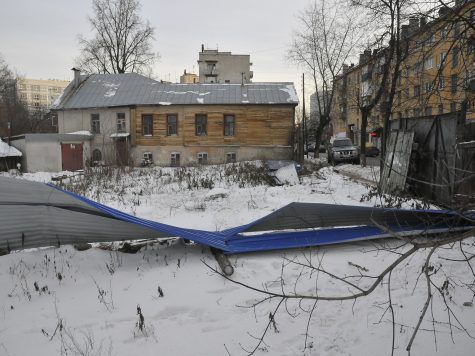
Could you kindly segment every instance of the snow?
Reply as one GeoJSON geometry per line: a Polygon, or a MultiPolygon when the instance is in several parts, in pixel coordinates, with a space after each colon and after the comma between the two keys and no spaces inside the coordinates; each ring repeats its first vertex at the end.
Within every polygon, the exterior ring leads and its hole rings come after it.
{"type": "Polygon", "coordinates": [[[17,149],[9,145],[5,142],[3,142],[0,138],[0,156],[1,158],[6,157],[20,157],[22,156],[22,152],[21,152],[17,149]]]}
{"type": "Polygon", "coordinates": [[[157,104],[164,106],[168,106],[173,104],[169,102],[168,102],[160,102],[157,104]]]}
{"type": "Polygon", "coordinates": [[[116,93],[118,88],[119,88],[120,84],[112,83],[104,83],[103,85],[107,90],[105,94],[104,93],[104,97],[111,97],[115,96],[116,93]]]}
{"type": "Polygon", "coordinates": [[[289,102],[298,102],[298,97],[296,92],[294,86],[289,84],[290,85],[286,85],[286,88],[280,88],[279,90],[286,92],[289,96],[290,97],[286,100],[289,102]]]}
{"type": "Polygon", "coordinates": [[[90,131],[84,130],[83,131],[79,131],[73,132],[68,133],[68,134],[75,135],[79,135],[92,136],[92,133],[90,131]]]}
{"type": "Polygon", "coordinates": [[[199,104],[203,104],[204,103],[204,99],[202,98],[198,98],[196,99],[199,104]]]}
{"type": "Polygon", "coordinates": [[[279,168],[274,174],[278,181],[282,184],[292,185],[299,184],[299,180],[295,167],[293,163],[286,166],[279,168]]]}
{"type": "MultiPolygon", "coordinates": [[[[15,252],[0,258],[0,355],[60,355],[61,338],[60,331],[53,332],[61,319],[63,340],[73,337],[78,347],[82,349],[86,338],[94,338],[94,355],[130,355],[138,352],[142,355],[246,355],[242,347],[253,350],[257,342],[251,335],[259,337],[279,300],[265,301],[254,308],[249,307],[264,296],[232,283],[213,273],[203,262],[213,267],[218,265],[209,250],[199,245],[188,245],[179,240],[171,240],[166,244],[150,244],[134,255],[107,251],[95,248],[80,253],[69,246],[15,252]],[[142,309],[148,337],[136,329],[137,304],[142,309]],[[158,286],[165,292],[163,298],[158,295],[158,286]],[[96,350],[102,344],[102,353],[96,350]]],[[[214,189],[189,188],[181,168],[144,168],[117,172],[116,176],[99,181],[89,178],[86,196],[140,217],[184,227],[220,230],[255,220],[293,201],[373,206],[378,198],[360,201],[370,188],[327,167],[301,177],[301,184],[276,187],[243,185],[226,179],[222,166],[204,166],[186,170],[198,180],[206,178],[214,180],[214,189]]],[[[271,329],[256,355],[390,355],[392,326],[386,307],[388,287],[385,283],[376,288],[373,294],[353,302],[319,302],[309,324],[309,347],[304,351],[304,341],[311,301],[290,301],[274,316],[279,333],[271,329]]],[[[311,249],[279,251],[229,256],[235,271],[233,279],[260,288],[265,285],[272,291],[293,291],[295,280],[299,292],[312,293],[316,287],[321,295],[347,294],[348,288],[317,273],[302,273],[298,265],[283,266],[284,258],[304,262],[310,258],[333,273],[340,275],[354,275],[362,272],[356,265],[367,269],[369,275],[376,275],[397,257],[393,252],[377,249],[374,241],[311,249]],[[283,286],[280,282],[281,276],[286,280],[283,286]]],[[[397,325],[395,355],[407,355],[405,349],[426,297],[425,280],[418,279],[428,251],[421,250],[392,273],[391,291],[397,325]]],[[[452,329],[454,344],[447,324],[447,310],[435,287],[430,311],[414,344],[413,355],[470,355],[475,353],[475,343],[459,326],[452,329]],[[439,322],[432,324],[431,312],[439,322]],[[437,338],[437,350],[434,341],[434,326],[437,338]]],[[[462,258],[455,249],[440,249],[430,262],[439,269],[433,280],[440,287],[448,277],[450,285],[447,291],[451,308],[470,333],[475,332],[473,307],[462,305],[473,297],[470,287],[473,280],[465,264],[446,260],[462,258]]],[[[25,174],[17,178],[48,182],[53,173],[25,174]]],[[[466,241],[465,248],[473,253],[474,238],[466,241]]],[[[386,246],[394,246],[395,242],[388,240],[386,246]]]]}
{"type": "Polygon", "coordinates": [[[114,133],[110,135],[111,138],[126,137],[130,136],[130,133],[126,132],[122,132],[118,133],[114,133]]]}

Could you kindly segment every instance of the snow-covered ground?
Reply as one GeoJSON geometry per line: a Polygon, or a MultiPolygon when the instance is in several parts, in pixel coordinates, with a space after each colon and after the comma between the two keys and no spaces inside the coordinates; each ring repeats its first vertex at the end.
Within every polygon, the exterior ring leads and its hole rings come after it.
{"type": "MultiPolygon", "coordinates": [[[[165,245],[151,244],[134,255],[95,248],[80,252],[69,246],[17,252],[0,258],[0,355],[60,355],[62,344],[68,354],[99,355],[242,355],[255,347],[279,301],[274,299],[249,307],[266,296],[224,279],[204,265],[216,266],[216,261],[207,248],[175,241],[165,245]],[[145,328],[141,331],[138,326],[137,305],[142,312],[145,328]],[[159,286],[164,296],[159,297],[159,286]]],[[[106,179],[77,178],[76,187],[83,189],[88,197],[141,217],[179,226],[213,230],[219,230],[249,222],[293,201],[362,205],[374,205],[376,198],[360,200],[369,188],[327,167],[301,178],[301,185],[270,187],[237,180],[232,174],[225,176],[222,167],[206,167],[195,171],[167,168],[137,169],[112,175],[106,179]]],[[[372,294],[353,302],[318,302],[308,325],[308,340],[305,348],[305,334],[313,301],[289,301],[279,309],[263,343],[255,354],[265,355],[391,355],[392,326],[388,303],[388,286],[385,279],[372,294]]],[[[349,294],[348,286],[321,273],[314,273],[298,264],[309,261],[337,275],[376,275],[400,255],[379,249],[380,245],[369,241],[350,244],[311,249],[248,254],[229,257],[235,268],[233,280],[278,292],[285,291],[329,295],[349,294]]],[[[475,311],[469,302],[473,299],[473,279],[467,264],[446,260],[461,258],[459,250],[439,249],[430,261],[437,271],[433,282],[439,287],[448,284],[444,292],[451,310],[450,320],[454,325],[450,329],[447,309],[435,287],[433,300],[413,347],[412,355],[475,355],[475,341],[466,334],[475,334],[475,311]]],[[[423,250],[412,256],[393,272],[390,287],[396,322],[396,354],[408,354],[405,350],[426,298],[425,278],[420,275],[428,251],[423,250]]],[[[50,173],[24,174],[18,178],[49,182],[50,173]]],[[[466,251],[474,248],[474,238],[464,241],[466,251]]],[[[370,280],[360,281],[362,287],[368,287],[370,280]]],[[[395,246],[397,241],[387,241],[388,245],[395,246]]],[[[368,172],[359,170],[362,177],[368,172]]]]}

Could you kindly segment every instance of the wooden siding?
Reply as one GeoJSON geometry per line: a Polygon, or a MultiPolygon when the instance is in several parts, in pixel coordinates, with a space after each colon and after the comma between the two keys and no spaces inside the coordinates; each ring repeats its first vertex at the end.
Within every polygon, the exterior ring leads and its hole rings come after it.
{"type": "Polygon", "coordinates": [[[235,145],[239,146],[252,145],[265,145],[269,146],[276,145],[286,146],[291,145],[293,126],[294,107],[290,105],[253,105],[227,106],[205,105],[187,106],[169,105],[171,106],[138,107],[132,111],[133,124],[132,142],[136,145],[152,146],[156,145],[167,146],[186,146],[195,145],[199,146],[222,145],[235,145]],[[195,114],[207,114],[207,135],[197,137],[195,129],[195,114]],[[153,136],[142,136],[142,116],[146,114],[153,114],[153,136]],[[178,135],[167,136],[167,114],[178,114],[178,135]],[[235,115],[234,136],[224,136],[224,114],[235,115]]]}

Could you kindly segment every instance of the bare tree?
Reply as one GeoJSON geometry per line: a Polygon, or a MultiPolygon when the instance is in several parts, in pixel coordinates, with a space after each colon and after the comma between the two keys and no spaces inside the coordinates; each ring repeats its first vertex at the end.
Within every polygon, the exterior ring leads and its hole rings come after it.
{"type": "MultiPolygon", "coordinates": [[[[316,0],[307,7],[298,17],[300,27],[293,35],[293,40],[287,56],[290,60],[300,65],[311,76],[316,94],[318,117],[318,122],[315,126],[315,147],[319,147],[324,129],[331,121],[332,105],[334,94],[334,85],[335,79],[342,70],[345,62],[353,51],[361,36],[356,14],[341,6],[330,5],[324,0],[316,0]]],[[[318,155],[317,148],[314,153],[318,155]]]]}
{"type": "Polygon", "coordinates": [[[100,73],[117,73],[134,72],[146,74],[151,74],[151,66],[159,55],[153,52],[152,45],[155,30],[148,21],[143,21],[139,16],[140,4],[138,0],[93,0],[93,16],[88,19],[96,35],[90,40],[80,36],[79,41],[81,49],[81,55],[77,60],[79,66],[86,71],[100,73]]]}

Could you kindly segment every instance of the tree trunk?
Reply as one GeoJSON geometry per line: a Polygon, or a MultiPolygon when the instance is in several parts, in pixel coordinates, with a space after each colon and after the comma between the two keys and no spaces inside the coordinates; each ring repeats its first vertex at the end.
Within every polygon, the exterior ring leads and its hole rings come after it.
{"type": "Polygon", "coordinates": [[[320,118],[320,119],[316,128],[315,133],[315,146],[314,157],[317,158],[319,157],[319,148],[322,141],[322,138],[323,132],[329,121],[325,118],[320,118]]]}
{"type": "Polygon", "coordinates": [[[361,118],[362,118],[361,124],[360,149],[360,162],[362,167],[366,167],[366,136],[368,120],[368,116],[369,112],[366,110],[362,110],[362,114],[361,118]]]}

